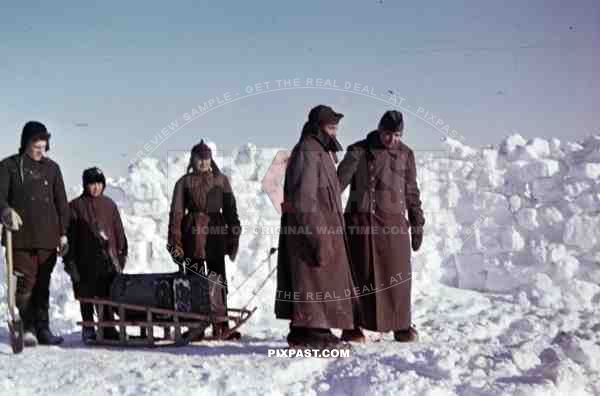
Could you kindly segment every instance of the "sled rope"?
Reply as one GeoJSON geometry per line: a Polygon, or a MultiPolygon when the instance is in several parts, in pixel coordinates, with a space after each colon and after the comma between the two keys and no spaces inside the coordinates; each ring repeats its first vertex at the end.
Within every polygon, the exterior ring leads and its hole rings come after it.
{"type": "MultiPolygon", "coordinates": [[[[266,263],[270,262],[270,260],[272,256],[278,249],[273,247],[271,248],[270,248],[268,252],[268,256],[263,260],[261,262],[246,278],[240,285],[236,287],[236,289],[229,294],[230,296],[235,294],[237,292],[256,274],[266,263]]],[[[270,273],[269,276],[270,278],[270,273]]]]}
{"type": "Polygon", "coordinates": [[[257,297],[258,293],[262,290],[268,281],[270,279],[277,269],[277,267],[276,267],[271,270],[267,276],[261,283],[258,287],[254,289],[252,293],[252,297],[250,299],[242,309],[247,309],[247,308],[253,300],[257,297]]]}

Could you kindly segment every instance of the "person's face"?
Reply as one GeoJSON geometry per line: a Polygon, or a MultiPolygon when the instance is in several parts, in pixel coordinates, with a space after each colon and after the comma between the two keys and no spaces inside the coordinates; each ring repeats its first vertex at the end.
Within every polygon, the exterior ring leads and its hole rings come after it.
{"type": "Polygon", "coordinates": [[[400,143],[403,133],[402,129],[401,131],[380,131],[380,139],[382,143],[386,148],[391,149],[395,147],[400,143]]]}
{"type": "Polygon", "coordinates": [[[337,136],[338,125],[336,124],[324,124],[322,128],[324,132],[330,136],[335,137],[337,136]]]}
{"type": "Polygon", "coordinates": [[[30,142],[26,149],[26,152],[29,157],[35,161],[40,161],[46,153],[47,143],[44,139],[30,142]]]}
{"type": "Polygon", "coordinates": [[[211,170],[211,158],[205,159],[200,158],[200,156],[196,155],[194,155],[193,164],[194,162],[194,168],[196,171],[203,172],[207,172],[211,170]]]}
{"type": "Polygon", "coordinates": [[[103,184],[99,182],[94,182],[96,183],[91,183],[86,185],[87,193],[93,197],[98,197],[102,194],[103,190],[103,184]]]}

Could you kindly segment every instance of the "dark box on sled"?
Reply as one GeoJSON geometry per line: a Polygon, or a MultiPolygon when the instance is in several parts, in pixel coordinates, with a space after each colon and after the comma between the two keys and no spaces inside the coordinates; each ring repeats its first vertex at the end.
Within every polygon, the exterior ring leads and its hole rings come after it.
{"type": "MultiPolygon", "coordinates": [[[[110,296],[112,302],[139,305],[149,307],[208,315],[226,315],[225,300],[225,291],[223,286],[202,275],[194,274],[183,275],[179,273],[165,273],[163,274],[118,274],[111,285],[110,296]],[[184,289],[180,286],[185,283],[184,289]]],[[[127,311],[127,319],[145,319],[144,314],[136,311],[127,311]]],[[[154,320],[171,320],[171,315],[154,315],[154,320]]]]}

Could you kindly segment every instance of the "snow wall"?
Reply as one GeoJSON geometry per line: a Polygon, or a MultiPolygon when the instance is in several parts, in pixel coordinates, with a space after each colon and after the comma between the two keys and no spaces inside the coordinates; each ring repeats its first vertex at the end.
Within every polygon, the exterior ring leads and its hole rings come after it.
{"type": "MultiPolygon", "coordinates": [[[[413,255],[414,296],[438,293],[440,284],[461,288],[511,295],[519,304],[574,311],[598,303],[600,296],[600,136],[592,136],[579,143],[534,138],[528,141],[518,134],[507,137],[497,148],[476,149],[447,139],[447,150],[438,152],[416,152],[419,184],[426,217],[424,243],[420,251],[413,255]]],[[[268,249],[277,246],[279,217],[271,198],[276,201],[286,157],[284,150],[258,148],[250,143],[227,155],[218,154],[217,163],[230,178],[235,191],[244,232],[236,263],[228,263],[228,278],[231,292],[230,307],[243,307],[276,263],[276,256],[266,261],[268,249]],[[261,266],[240,291],[235,289],[260,265],[261,266]]],[[[166,160],[148,158],[130,169],[127,178],[109,179],[106,193],[119,204],[130,245],[130,252],[127,272],[168,272],[176,269],[166,250],[168,216],[171,194],[175,181],[184,173],[189,157],[187,152],[171,153],[166,160]]],[[[73,331],[79,316],[78,306],[73,298],[70,282],[59,263],[53,275],[51,297],[53,327],[62,331],[73,331]]],[[[275,279],[274,275],[249,305],[260,307],[244,331],[258,337],[280,336],[286,332],[287,323],[274,319],[275,279]]],[[[6,315],[5,292],[5,276],[2,271],[0,314],[2,322],[6,315]]],[[[80,191],[78,187],[71,191],[71,197],[80,191]]]]}

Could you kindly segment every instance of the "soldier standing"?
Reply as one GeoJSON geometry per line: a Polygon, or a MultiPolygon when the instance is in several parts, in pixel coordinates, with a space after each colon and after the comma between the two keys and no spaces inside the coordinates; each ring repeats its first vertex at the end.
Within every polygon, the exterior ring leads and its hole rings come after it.
{"type": "Polygon", "coordinates": [[[351,255],[351,262],[358,288],[364,292],[359,296],[361,319],[352,331],[343,331],[342,338],[348,341],[364,342],[364,336],[360,327],[379,332],[394,331],[395,340],[402,342],[417,340],[417,332],[411,325],[411,249],[417,251],[422,243],[424,219],[416,176],[415,155],[407,145],[401,142],[404,126],[402,112],[388,111],[382,117],[377,130],[370,132],[366,138],[349,146],[346,154],[338,169],[338,175],[342,191],[350,184],[350,193],[345,212],[351,255]],[[404,217],[408,212],[408,220],[404,217]]]}

